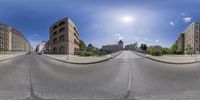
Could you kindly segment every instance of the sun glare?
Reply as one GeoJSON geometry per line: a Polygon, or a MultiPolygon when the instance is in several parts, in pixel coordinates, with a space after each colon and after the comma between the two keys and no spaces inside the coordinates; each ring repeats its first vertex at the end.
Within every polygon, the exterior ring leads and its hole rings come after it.
{"type": "Polygon", "coordinates": [[[122,19],[123,22],[128,23],[133,21],[133,17],[131,16],[123,16],[122,19]]]}

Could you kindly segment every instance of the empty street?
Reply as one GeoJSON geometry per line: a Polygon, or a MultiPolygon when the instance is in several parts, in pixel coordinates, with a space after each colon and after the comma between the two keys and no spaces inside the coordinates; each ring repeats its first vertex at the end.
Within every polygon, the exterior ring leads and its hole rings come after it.
{"type": "Polygon", "coordinates": [[[108,100],[112,99],[123,100],[146,100],[146,99],[150,100],[171,99],[175,98],[183,100],[187,100],[191,98],[197,100],[200,92],[200,64],[198,63],[193,64],[181,65],[166,64],[150,60],[136,55],[130,51],[123,51],[121,54],[114,58],[104,62],[93,64],[83,65],[71,64],[60,62],[44,56],[35,54],[26,55],[22,55],[11,59],[6,61],[0,62],[0,96],[1,100],[11,100],[15,99],[26,100],[46,100],[81,99],[86,100],[103,99],[108,100]]]}

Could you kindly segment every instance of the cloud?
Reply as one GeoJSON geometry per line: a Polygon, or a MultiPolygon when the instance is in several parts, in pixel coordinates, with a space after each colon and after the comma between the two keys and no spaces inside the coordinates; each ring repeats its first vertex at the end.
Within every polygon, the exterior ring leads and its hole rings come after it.
{"type": "Polygon", "coordinates": [[[35,37],[38,37],[38,34],[31,34],[33,35],[28,35],[30,36],[27,38],[32,39],[35,37]]]}
{"type": "Polygon", "coordinates": [[[182,20],[186,23],[190,22],[192,19],[192,17],[184,17],[182,20]]]}
{"type": "Polygon", "coordinates": [[[117,39],[119,40],[123,40],[124,38],[125,37],[121,36],[117,39]]]}
{"type": "Polygon", "coordinates": [[[182,16],[185,16],[187,14],[185,13],[181,13],[182,16]]]}
{"type": "Polygon", "coordinates": [[[33,47],[34,48],[40,43],[42,42],[39,40],[31,40],[29,41],[33,47]]]}
{"type": "Polygon", "coordinates": [[[172,26],[174,26],[176,24],[172,21],[171,20],[169,24],[172,26]]]}
{"type": "Polygon", "coordinates": [[[119,33],[116,34],[118,38],[118,40],[123,40],[125,38],[119,33]]]}
{"type": "Polygon", "coordinates": [[[116,35],[119,37],[122,35],[118,33],[116,35]]]}
{"type": "Polygon", "coordinates": [[[33,37],[37,37],[38,35],[39,34],[34,34],[33,37]]]}
{"type": "Polygon", "coordinates": [[[159,42],[159,40],[155,40],[155,42],[159,42]]]}

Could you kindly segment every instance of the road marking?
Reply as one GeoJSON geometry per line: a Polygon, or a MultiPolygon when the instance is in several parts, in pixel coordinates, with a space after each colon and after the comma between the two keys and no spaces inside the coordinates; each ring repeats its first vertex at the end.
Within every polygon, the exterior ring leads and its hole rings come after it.
{"type": "Polygon", "coordinates": [[[132,76],[132,61],[130,62],[131,64],[131,66],[129,66],[129,75],[128,79],[129,77],[128,81],[129,79],[128,84],[128,90],[131,90],[131,85],[132,83],[131,82],[132,78],[131,80],[132,76]]]}

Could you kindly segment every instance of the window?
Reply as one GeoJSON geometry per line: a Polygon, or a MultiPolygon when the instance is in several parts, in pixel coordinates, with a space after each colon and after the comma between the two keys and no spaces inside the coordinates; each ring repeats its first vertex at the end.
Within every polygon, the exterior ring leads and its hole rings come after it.
{"type": "Polygon", "coordinates": [[[56,30],[53,34],[54,37],[57,33],[57,32],[56,30]]]}
{"type": "Polygon", "coordinates": [[[75,38],[74,40],[74,44],[80,45],[79,44],[79,43],[75,38]]]}
{"type": "Polygon", "coordinates": [[[57,26],[56,24],[53,28],[54,31],[57,27],[57,26]]]}
{"type": "Polygon", "coordinates": [[[64,31],[66,29],[63,27],[59,29],[59,33],[64,31]]]}
{"type": "Polygon", "coordinates": [[[57,43],[57,38],[54,38],[53,41],[53,43],[57,43]]]}
{"type": "Polygon", "coordinates": [[[61,46],[59,49],[59,53],[64,53],[65,51],[65,47],[61,46]]]}
{"type": "Polygon", "coordinates": [[[79,36],[77,29],[74,27],[74,29],[78,35],[79,36]]]}
{"type": "Polygon", "coordinates": [[[74,30],[77,31],[75,27],[74,26],[74,30]]]}
{"type": "Polygon", "coordinates": [[[77,39],[79,39],[77,35],[76,34],[75,32],[74,35],[77,39]]]}
{"type": "Polygon", "coordinates": [[[53,52],[57,52],[57,48],[55,47],[54,46],[53,52]]]}
{"type": "Polygon", "coordinates": [[[64,21],[60,23],[59,26],[61,26],[65,24],[65,21],[64,21]]]}
{"type": "Polygon", "coordinates": [[[74,43],[77,44],[76,38],[75,40],[74,38],[74,43]]]}
{"type": "Polygon", "coordinates": [[[61,35],[59,38],[59,42],[64,42],[65,40],[64,39],[64,35],[61,35]]]}

